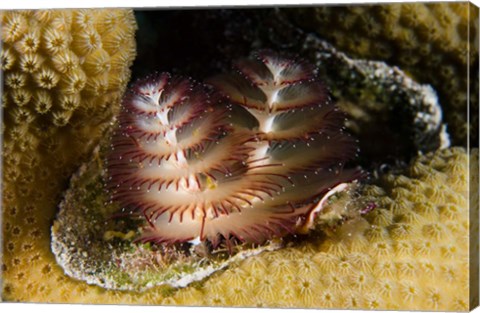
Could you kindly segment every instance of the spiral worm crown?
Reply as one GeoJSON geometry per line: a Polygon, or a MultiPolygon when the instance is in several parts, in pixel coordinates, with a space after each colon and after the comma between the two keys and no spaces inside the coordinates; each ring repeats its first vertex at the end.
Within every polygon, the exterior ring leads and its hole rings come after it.
{"type": "Polygon", "coordinates": [[[318,210],[327,192],[339,184],[356,179],[360,173],[355,170],[344,170],[343,165],[357,152],[354,140],[343,131],[343,115],[329,99],[327,90],[314,74],[313,67],[303,62],[296,62],[271,52],[260,52],[253,57],[237,61],[235,73],[216,76],[207,81],[218,91],[214,93],[186,79],[174,78],[165,73],[153,76],[137,83],[124,100],[118,128],[112,139],[112,150],[108,157],[109,188],[113,199],[127,209],[140,214],[146,221],[140,241],[170,244],[194,240],[209,241],[215,246],[224,240],[234,239],[246,242],[258,243],[290,233],[294,233],[307,222],[309,214],[318,210]]]}

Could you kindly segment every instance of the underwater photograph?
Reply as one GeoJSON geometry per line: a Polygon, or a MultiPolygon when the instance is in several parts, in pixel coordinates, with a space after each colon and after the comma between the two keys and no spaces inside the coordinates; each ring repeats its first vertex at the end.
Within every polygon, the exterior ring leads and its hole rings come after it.
{"type": "Polygon", "coordinates": [[[470,311],[479,304],[479,7],[469,2],[400,2],[393,3],[227,6],[0,10],[1,170],[1,254],[0,302],[218,307],[385,310],[470,311]]]}

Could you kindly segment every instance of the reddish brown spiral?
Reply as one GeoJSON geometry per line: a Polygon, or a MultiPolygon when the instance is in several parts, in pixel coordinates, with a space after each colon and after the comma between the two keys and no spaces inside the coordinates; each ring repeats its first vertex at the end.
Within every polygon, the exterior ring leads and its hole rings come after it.
{"type": "Polygon", "coordinates": [[[343,165],[357,152],[354,140],[343,131],[343,115],[329,99],[327,90],[314,74],[312,66],[303,62],[297,62],[270,52],[260,52],[255,57],[238,61],[235,73],[218,75],[207,81],[219,92],[213,96],[203,87],[185,79],[173,78],[166,74],[156,75],[137,83],[124,100],[117,130],[112,140],[112,151],[108,157],[109,188],[113,199],[127,209],[141,214],[147,222],[140,240],[168,244],[194,240],[209,241],[215,246],[223,240],[233,238],[243,241],[256,243],[295,232],[307,222],[312,211],[321,209],[321,201],[328,191],[342,183],[356,179],[360,173],[355,170],[343,170],[343,165]]]}

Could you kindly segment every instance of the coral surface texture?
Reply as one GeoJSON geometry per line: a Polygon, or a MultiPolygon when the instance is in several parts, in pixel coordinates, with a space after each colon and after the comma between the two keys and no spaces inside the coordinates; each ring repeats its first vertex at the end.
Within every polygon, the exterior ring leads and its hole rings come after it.
{"type": "Polygon", "coordinates": [[[88,158],[119,108],[120,100],[130,76],[130,67],[136,54],[135,34],[136,24],[132,10],[113,9],[83,10],[53,10],[7,11],[0,12],[2,45],[1,54],[1,69],[3,73],[3,132],[2,231],[3,255],[2,259],[3,299],[19,301],[63,301],[57,296],[66,292],[56,288],[58,281],[68,280],[57,266],[50,250],[50,227],[62,192],[67,186],[68,179],[82,161],[88,158]]]}

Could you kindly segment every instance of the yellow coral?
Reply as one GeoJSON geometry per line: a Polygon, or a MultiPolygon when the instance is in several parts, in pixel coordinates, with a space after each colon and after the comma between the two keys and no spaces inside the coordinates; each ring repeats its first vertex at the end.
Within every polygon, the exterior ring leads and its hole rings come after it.
{"type": "MultiPolygon", "coordinates": [[[[401,185],[405,193],[424,193],[432,188],[453,193],[459,197],[445,201],[437,196],[437,192],[429,192],[423,203],[408,203],[390,208],[377,208],[364,217],[364,221],[353,221],[355,228],[363,228],[363,233],[353,235],[345,230],[352,227],[346,223],[330,237],[313,239],[296,247],[263,254],[244,261],[239,266],[240,272],[235,277],[235,286],[239,285],[238,280],[245,282],[253,271],[258,279],[254,288],[257,298],[263,306],[359,308],[422,310],[468,310],[469,304],[468,239],[468,228],[448,228],[443,221],[448,216],[458,224],[468,223],[469,217],[468,205],[464,202],[468,195],[466,179],[452,185],[448,183],[451,176],[459,174],[458,169],[463,168],[462,174],[467,175],[467,166],[452,166],[457,163],[466,164],[466,154],[463,149],[453,148],[417,158],[405,175],[391,176],[378,185],[366,188],[364,197],[378,203],[387,203],[386,198],[392,199],[399,196],[396,188],[401,185]],[[434,187],[424,183],[425,179],[437,181],[434,187]],[[362,245],[362,249],[353,249],[358,244],[362,245]],[[279,300],[283,294],[289,300],[279,300]],[[411,209],[416,207],[422,208],[415,212],[411,209]]],[[[211,289],[206,287],[216,285],[229,286],[233,276],[228,271],[209,280],[203,289],[208,298],[211,289]]],[[[230,293],[222,293],[222,304],[235,302],[230,293]]],[[[255,306],[260,303],[252,300],[246,303],[242,300],[242,305],[255,306]]],[[[252,287],[244,283],[242,292],[248,294],[252,287]]],[[[184,290],[179,290],[175,296],[177,299],[184,290]]],[[[205,306],[213,302],[204,302],[205,306]]]]}
{"type": "Polygon", "coordinates": [[[423,83],[431,83],[440,95],[440,101],[444,109],[446,122],[450,125],[449,129],[456,144],[466,146],[467,135],[469,131],[473,143],[477,142],[478,114],[472,114],[470,127],[467,123],[467,88],[470,83],[470,104],[474,112],[478,110],[478,43],[479,28],[478,24],[479,8],[468,2],[457,3],[410,3],[344,6],[324,6],[313,8],[301,8],[289,11],[294,21],[304,28],[314,31],[333,43],[339,49],[360,58],[379,59],[393,65],[397,65],[423,83]],[[471,77],[468,77],[469,67],[471,77]]]}
{"type": "Polygon", "coordinates": [[[66,289],[56,288],[55,284],[69,286],[73,293],[88,300],[92,295],[92,288],[72,282],[55,263],[49,247],[49,229],[62,191],[66,186],[68,178],[83,159],[88,157],[119,107],[119,100],[125,89],[130,73],[129,68],[135,56],[135,22],[132,10],[95,10],[4,11],[0,13],[2,35],[1,68],[5,76],[3,93],[4,119],[3,166],[5,174],[3,184],[3,231],[2,238],[5,249],[2,258],[3,292],[2,297],[7,300],[22,301],[69,301],[71,294],[66,289]],[[101,44],[112,45],[109,35],[121,28],[123,36],[118,45],[124,52],[122,65],[110,65],[110,55],[101,48],[101,44]],[[95,35],[95,49],[82,49],[81,42],[73,42],[78,37],[86,38],[97,31],[103,35],[95,35]],[[93,23],[87,32],[72,21],[87,20],[93,23]],[[122,78],[119,83],[109,85],[109,77],[122,78]],[[113,20],[116,26],[106,29],[105,23],[111,24],[113,20]],[[108,16],[108,22],[103,20],[108,16]]]}

